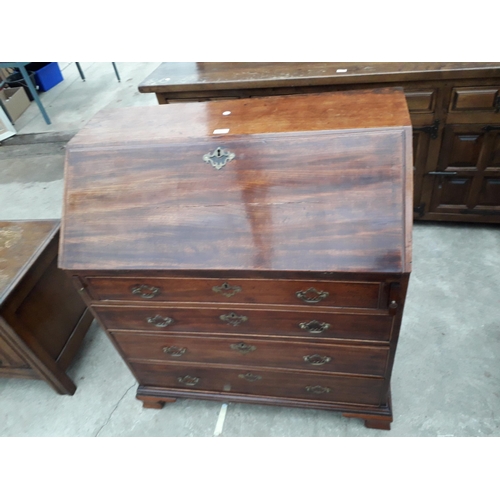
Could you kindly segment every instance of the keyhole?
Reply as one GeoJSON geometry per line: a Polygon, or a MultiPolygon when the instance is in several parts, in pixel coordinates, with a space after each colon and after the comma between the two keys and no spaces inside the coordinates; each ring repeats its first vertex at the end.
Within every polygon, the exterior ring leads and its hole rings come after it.
{"type": "Polygon", "coordinates": [[[221,155],[221,150],[219,147],[217,150],[217,157],[220,157],[221,155]]]}

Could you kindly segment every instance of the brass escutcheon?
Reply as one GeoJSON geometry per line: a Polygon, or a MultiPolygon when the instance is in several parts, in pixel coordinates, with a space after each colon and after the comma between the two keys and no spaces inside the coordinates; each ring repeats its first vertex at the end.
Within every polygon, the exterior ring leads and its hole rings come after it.
{"type": "Polygon", "coordinates": [[[237,326],[243,322],[247,321],[249,319],[245,316],[240,316],[233,312],[230,313],[225,315],[221,315],[220,318],[223,321],[233,326],[237,326]]]}
{"type": "Polygon", "coordinates": [[[256,347],[251,345],[246,344],[242,342],[235,344],[231,344],[230,347],[231,349],[245,354],[246,353],[252,352],[256,350],[256,347]]]}
{"type": "Polygon", "coordinates": [[[213,153],[208,153],[203,156],[203,160],[207,163],[210,163],[215,169],[219,170],[223,167],[230,161],[235,158],[235,154],[227,150],[225,150],[218,146],[213,153]]]}
{"type": "Polygon", "coordinates": [[[213,287],[212,290],[217,293],[220,293],[228,298],[231,297],[242,290],[240,286],[232,285],[234,286],[227,284],[229,283],[225,282],[222,285],[213,287]]]}

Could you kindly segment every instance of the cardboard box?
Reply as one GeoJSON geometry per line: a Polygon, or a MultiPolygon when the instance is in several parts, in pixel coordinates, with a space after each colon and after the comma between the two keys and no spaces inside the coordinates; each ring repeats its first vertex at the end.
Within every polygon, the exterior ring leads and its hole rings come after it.
{"type": "Polygon", "coordinates": [[[0,106],[0,142],[16,134],[16,130],[3,110],[0,106]]]}
{"type": "Polygon", "coordinates": [[[10,75],[12,71],[7,69],[8,68],[0,68],[0,81],[2,80],[6,80],[10,75]]]}
{"type": "Polygon", "coordinates": [[[29,106],[30,102],[26,93],[23,87],[18,87],[16,88],[5,88],[0,91],[0,97],[3,107],[9,116],[12,122],[15,122],[24,112],[29,106]]]}

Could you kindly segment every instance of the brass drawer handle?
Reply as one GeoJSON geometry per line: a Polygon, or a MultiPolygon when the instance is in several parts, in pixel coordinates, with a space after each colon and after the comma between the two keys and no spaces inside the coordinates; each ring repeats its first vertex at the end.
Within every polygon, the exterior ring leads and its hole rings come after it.
{"type": "Polygon", "coordinates": [[[155,297],[160,293],[160,289],[159,288],[146,285],[137,285],[132,288],[131,292],[135,295],[139,295],[141,297],[146,299],[150,299],[155,297]]]}
{"type": "Polygon", "coordinates": [[[330,362],[331,361],[331,357],[326,356],[322,356],[318,354],[313,354],[311,355],[303,356],[303,358],[305,362],[315,366],[320,366],[330,362]]]}
{"type": "Polygon", "coordinates": [[[231,344],[230,347],[233,350],[235,350],[245,354],[256,350],[256,347],[251,345],[246,344],[242,342],[235,344],[231,344]]]}
{"type": "Polygon", "coordinates": [[[185,385],[190,386],[194,386],[198,384],[200,380],[198,377],[195,377],[187,375],[183,377],[178,377],[178,382],[182,383],[185,385]]]}
{"type": "Polygon", "coordinates": [[[172,324],[175,321],[171,318],[167,317],[162,317],[159,315],[155,315],[157,316],[146,318],[147,322],[156,326],[160,328],[164,328],[172,324]]]}
{"type": "Polygon", "coordinates": [[[248,318],[245,316],[240,316],[233,312],[230,313],[225,315],[221,315],[220,318],[223,321],[233,326],[237,326],[243,322],[247,321],[248,318]]]}
{"type": "Polygon", "coordinates": [[[222,285],[213,287],[212,290],[217,293],[220,293],[228,298],[231,297],[242,290],[240,286],[233,285],[229,285],[226,281],[222,285]]]}
{"type": "Polygon", "coordinates": [[[310,393],[319,394],[328,393],[332,390],[330,388],[321,386],[317,385],[319,386],[308,386],[305,388],[307,392],[312,392],[310,393]]]}
{"type": "Polygon", "coordinates": [[[251,382],[253,382],[258,381],[262,379],[262,376],[256,375],[251,373],[247,373],[245,374],[239,374],[238,377],[248,381],[251,382]]]}
{"type": "Polygon", "coordinates": [[[303,322],[299,324],[300,328],[306,330],[310,333],[317,334],[321,333],[327,330],[330,326],[330,324],[324,322],[320,322],[316,320],[314,320],[307,322],[303,322]]]}
{"type": "Polygon", "coordinates": [[[312,287],[304,291],[300,291],[296,292],[296,296],[300,299],[307,303],[317,303],[321,301],[329,296],[329,292],[319,291],[312,287]]]}
{"type": "Polygon", "coordinates": [[[180,357],[187,352],[187,348],[180,347],[174,346],[170,346],[168,347],[164,347],[163,350],[164,353],[169,355],[173,357],[180,357]]]}

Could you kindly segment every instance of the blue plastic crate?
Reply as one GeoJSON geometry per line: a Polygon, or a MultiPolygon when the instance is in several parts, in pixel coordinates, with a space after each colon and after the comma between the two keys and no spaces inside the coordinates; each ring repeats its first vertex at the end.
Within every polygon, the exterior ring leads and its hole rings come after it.
{"type": "Polygon", "coordinates": [[[38,86],[40,91],[46,91],[52,88],[63,80],[63,76],[61,72],[57,62],[52,62],[48,63],[32,63],[26,66],[28,70],[34,71],[35,80],[38,86]]]}

